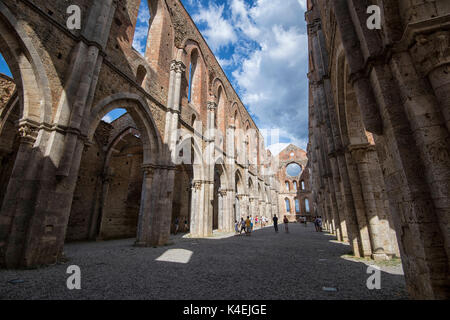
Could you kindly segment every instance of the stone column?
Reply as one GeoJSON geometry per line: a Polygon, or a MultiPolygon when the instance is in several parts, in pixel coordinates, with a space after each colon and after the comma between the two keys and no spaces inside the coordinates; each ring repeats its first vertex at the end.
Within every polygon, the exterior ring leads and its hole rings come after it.
{"type": "Polygon", "coordinates": [[[374,195],[372,182],[368,165],[367,153],[370,146],[349,146],[353,158],[357,165],[358,171],[360,177],[367,217],[369,224],[369,233],[371,238],[372,250],[372,257],[376,260],[384,260],[388,259],[385,248],[385,236],[380,229],[380,223],[378,215],[376,203],[374,195]]]}
{"type": "Polygon", "coordinates": [[[350,154],[351,153],[339,152],[337,157],[343,183],[344,194],[348,212],[355,216],[357,224],[356,225],[360,241],[360,254],[364,257],[372,257],[372,251],[367,219],[365,211],[365,207],[361,189],[361,185],[358,174],[357,169],[354,164],[350,154]]]}
{"type": "Polygon", "coordinates": [[[191,236],[196,237],[204,237],[203,230],[205,229],[204,224],[204,220],[203,218],[205,210],[204,206],[205,202],[204,200],[205,192],[205,185],[200,181],[193,181],[191,188],[192,199],[191,204],[191,219],[190,232],[191,236]]]}
{"type": "Polygon", "coordinates": [[[205,201],[205,205],[204,220],[205,218],[204,228],[203,232],[204,236],[211,236],[213,231],[213,216],[214,212],[213,207],[214,196],[215,152],[215,115],[217,108],[217,104],[211,100],[207,105],[208,114],[207,115],[207,127],[208,129],[206,135],[207,140],[206,155],[206,162],[205,201]]]}
{"type": "MultiPolygon", "coordinates": [[[[152,199],[152,191],[154,171],[152,168],[143,166],[143,172],[144,174],[141,195],[141,202],[138,220],[137,234],[135,244],[137,246],[147,246],[149,238],[149,230],[152,205],[152,200],[154,201],[156,199],[152,199]]],[[[105,185],[109,186],[109,183],[105,185]]]]}
{"type": "Polygon", "coordinates": [[[435,95],[440,105],[440,110],[445,121],[447,131],[450,131],[450,55],[448,51],[450,40],[450,32],[448,31],[440,30],[429,35],[420,34],[416,38],[416,42],[411,51],[416,64],[415,65],[423,76],[427,77],[433,89],[435,95]]]}

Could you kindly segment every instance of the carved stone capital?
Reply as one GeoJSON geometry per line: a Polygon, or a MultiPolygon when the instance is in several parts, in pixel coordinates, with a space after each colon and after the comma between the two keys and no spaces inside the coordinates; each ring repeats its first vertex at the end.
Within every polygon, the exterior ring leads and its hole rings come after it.
{"type": "Polygon", "coordinates": [[[192,188],[195,190],[200,190],[203,183],[201,182],[203,181],[193,181],[192,184],[192,188]]]}
{"type": "Polygon", "coordinates": [[[217,103],[215,102],[208,102],[207,105],[207,109],[210,111],[215,111],[217,108],[217,103]]]}
{"type": "Polygon", "coordinates": [[[410,49],[413,59],[415,60],[417,69],[425,76],[435,69],[443,65],[450,64],[450,31],[440,31],[429,35],[420,34],[415,37],[415,45],[410,49]]]}
{"type": "Polygon", "coordinates": [[[170,67],[170,71],[174,71],[181,74],[185,72],[186,71],[186,67],[183,62],[174,60],[173,62],[172,60],[170,67]]]}
{"type": "Polygon", "coordinates": [[[22,142],[28,143],[33,145],[35,143],[38,133],[38,128],[29,124],[26,123],[19,126],[19,134],[22,142]]]}

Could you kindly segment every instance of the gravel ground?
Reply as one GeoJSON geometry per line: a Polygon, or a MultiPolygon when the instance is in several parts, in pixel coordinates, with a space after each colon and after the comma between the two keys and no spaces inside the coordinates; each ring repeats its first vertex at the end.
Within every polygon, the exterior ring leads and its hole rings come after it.
{"type": "Polygon", "coordinates": [[[15,271],[0,269],[0,299],[179,299],[188,300],[211,299],[215,300],[226,299],[238,300],[275,299],[289,300],[312,299],[407,299],[403,274],[400,266],[384,268],[381,275],[381,290],[367,290],[366,281],[369,276],[366,263],[343,258],[350,250],[349,246],[335,241],[331,235],[315,232],[312,224],[307,227],[297,224],[290,224],[290,234],[285,233],[282,226],[278,234],[271,228],[256,231],[249,237],[243,236],[209,239],[191,239],[173,236],[169,245],[156,248],[134,248],[132,239],[91,243],[74,243],[66,245],[65,250],[69,262],[40,269],[15,271]],[[69,265],[78,265],[81,269],[81,290],[68,290],[66,286],[67,275],[66,270],[69,265]],[[325,291],[323,287],[336,289],[336,291],[325,291]],[[21,280],[15,283],[10,280],[21,280]]]}

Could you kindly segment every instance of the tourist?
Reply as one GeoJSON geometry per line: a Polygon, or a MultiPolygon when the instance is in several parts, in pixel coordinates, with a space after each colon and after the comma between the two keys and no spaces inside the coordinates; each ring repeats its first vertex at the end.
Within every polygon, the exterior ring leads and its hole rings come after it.
{"type": "Polygon", "coordinates": [[[175,220],[175,224],[174,222],[175,226],[175,236],[177,234],[179,227],[179,220],[177,217],[175,220]]]}
{"type": "Polygon", "coordinates": [[[320,232],[321,231],[321,227],[319,225],[319,218],[317,215],[314,221],[314,225],[315,225],[316,232],[320,232]]]}
{"type": "Polygon", "coordinates": [[[256,216],[255,221],[255,226],[258,226],[258,222],[259,222],[258,216],[256,216]]]}
{"type": "Polygon", "coordinates": [[[318,218],[318,226],[319,232],[322,232],[322,218],[320,215],[318,218]]]}
{"type": "Polygon", "coordinates": [[[249,216],[247,216],[247,218],[245,222],[246,231],[246,235],[251,235],[251,227],[252,223],[249,216]]]}
{"type": "Polygon", "coordinates": [[[185,232],[188,232],[189,228],[188,224],[188,220],[187,217],[184,221],[184,228],[185,232]]]}
{"type": "Polygon", "coordinates": [[[274,215],[273,220],[275,232],[278,233],[278,219],[276,215],[274,215]]]}
{"type": "Polygon", "coordinates": [[[285,215],[283,220],[285,227],[285,232],[288,233],[289,233],[288,227],[289,221],[286,215],[285,215]]]}
{"type": "Polygon", "coordinates": [[[306,215],[304,218],[303,216],[303,220],[304,222],[306,228],[307,226],[307,220],[306,215]]]}
{"type": "Polygon", "coordinates": [[[238,234],[239,232],[239,224],[237,220],[235,220],[235,233],[238,234]]]}
{"type": "Polygon", "coordinates": [[[242,231],[246,232],[246,224],[243,218],[241,218],[241,225],[240,236],[242,233],[242,231]]]}

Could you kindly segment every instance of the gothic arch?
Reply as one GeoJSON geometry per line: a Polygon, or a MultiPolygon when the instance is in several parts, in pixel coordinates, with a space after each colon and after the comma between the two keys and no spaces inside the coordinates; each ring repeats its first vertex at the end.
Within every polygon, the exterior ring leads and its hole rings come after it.
{"type": "Polygon", "coordinates": [[[18,90],[21,110],[22,114],[22,120],[29,120],[35,123],[50,123],[52,119],[52,97],[46,71],[39,55],[24,28],[25,24],[21,21],[16,19],[4,4],[0,2],[0,45],[1,51],[5,59],[9,66],[18,90]]]}
{"type": "Polygon", "coordinates": [[[138,128],[142,139],[144,155],[144,164],[167,164],[169,154],[163,150],[162,140],[159,132],[148,105],[145,100],[136,94],[128,93],[117,93],[102,100],[92,109],[89,123],[83,123],[82,131],[86,134],[89,140],[92,140],[95,131],[102,118],[111,111],[117,108],[123,108],[127,110],[138,128]]]}

